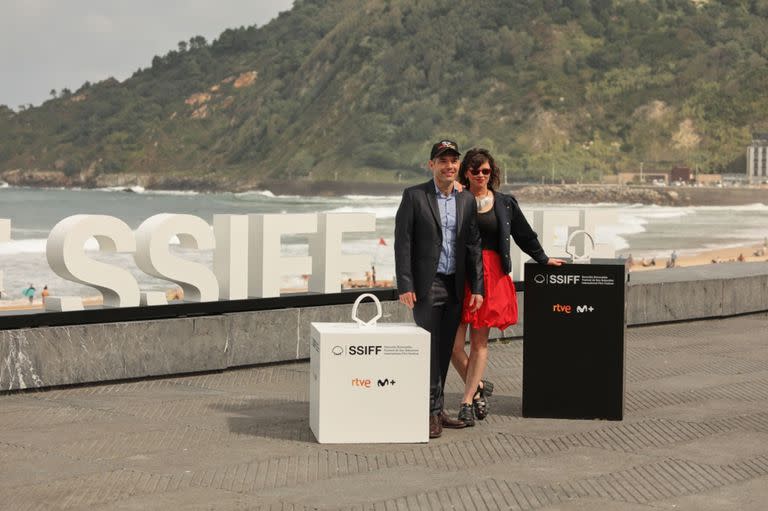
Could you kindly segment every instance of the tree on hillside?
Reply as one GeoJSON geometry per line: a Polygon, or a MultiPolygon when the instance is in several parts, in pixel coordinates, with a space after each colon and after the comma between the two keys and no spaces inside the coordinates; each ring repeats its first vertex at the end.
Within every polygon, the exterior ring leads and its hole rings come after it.
{"type": "Polygon", "coordinates": [[[200,35],[199,35],[192,37],[189,42],[190,44],[190,48],[193,49],[197,49],[205,47],[207,44],[206,38],[200,35]]]}
{"type": "MultiPolygon", "coordinates": [[[[700,2],[685,0],[475,0],[462,2],[459,10],[448,0],[371,0],[361,9],[359,0],[297,0],[291,9],[263,27],[232,27],[210,42],[198,34],[152,59],[152,65],[120,83],[113,79],[77,89],[80,101],[20,109],[25,114],[5,119],[0,144],[0,171],[36,162],[48,166],[47,155],[68,154],[67,161],[89,162],[103,157],[103,171],[207,173],[211,167],[249,182],[288,167],[292,173],[320,179],[367,171],[380,180],[421,176],[425,147],[448,132],[468,145],[487,144],[512,171],[527,179],[553,178],[579,180],[592,173],[631,169],[647,159],[686,158],[705,169],[731,168],[743,154],[751,131],[760,131],[768,116],[764,85],[768,79],[768,0],[736,0],[700,2]],[[701,143],[687,147],[680,126],[688,119],[701,143]]],[[[61,88],[55,97],[65,99],[73,93],[61,88]]]]}

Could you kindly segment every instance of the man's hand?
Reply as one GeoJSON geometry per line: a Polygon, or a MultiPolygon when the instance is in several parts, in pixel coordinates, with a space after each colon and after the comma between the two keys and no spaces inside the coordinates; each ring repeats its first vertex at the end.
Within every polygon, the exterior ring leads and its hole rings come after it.
{"type": "Polygon", "coordinates": [[[565,262],[567,261],[563,260],[554,258],[549,258],[545,264],[547,265],[556,266],[560,266],[567,263],[565,262]]]}
{"type": "Polygon", "coordinates": [[[399,301],[405,305],[410,309],[413,309],[414,305],[416,301],[416,296],[414,292],[407,292],[399,295],[399,301]]]}
{"type": "Polygon", "coordinates": [[[469,306],[470,312],[475,312],[481,308],[483,301],[483,296],[479,294],[474,294],[470,296],[469,306]]]}

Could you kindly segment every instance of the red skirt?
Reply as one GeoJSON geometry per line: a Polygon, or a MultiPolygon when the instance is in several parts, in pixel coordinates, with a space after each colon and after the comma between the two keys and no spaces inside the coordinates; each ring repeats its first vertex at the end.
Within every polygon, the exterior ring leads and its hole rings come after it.
{"type": "Polygon", "coordinates": [[[469,305],[471,294],[469,286],[465,286],[465,297],[462,312],[462,323],[469,323],[473,328],[494,327],[503,330],[516,323],[518,318],[518,311],[515,286],[510,276],[502,271],[500,255],[494,250],[482,250],[485,293],[483,303],[480,309],[475,312],[470,312],[469,305]]]}

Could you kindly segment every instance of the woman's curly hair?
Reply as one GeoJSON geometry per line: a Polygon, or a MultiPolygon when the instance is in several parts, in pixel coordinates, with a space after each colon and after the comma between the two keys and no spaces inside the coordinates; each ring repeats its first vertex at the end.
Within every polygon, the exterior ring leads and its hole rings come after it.
{"type": "Polygon", "coordinates": [[[488,188],[493,191],[500,185],[500,170],[493,157],[487,149],[479,148],[473,148],[467,151],[461,163],[459,171],[459,181],[465,188],[469,189],[469,179],[467,174],[470,170],[479,168],[483,163],[488,162],[491,168],[491,173],[488,182],[488,188]]]}

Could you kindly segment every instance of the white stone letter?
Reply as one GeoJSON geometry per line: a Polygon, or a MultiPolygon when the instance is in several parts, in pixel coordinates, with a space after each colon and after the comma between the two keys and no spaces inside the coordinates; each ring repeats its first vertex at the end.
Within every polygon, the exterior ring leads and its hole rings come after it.
{"type": "Polygon", "coordinates": [[[321,293],[337,293],[341,291],[341,272],[364,272],[369,270],[371,266],[371,260],[370,255],[341,255],[342,232],[370,232],[375,231],[376,215],[368,213],[320,213],[318,220],[318,233],[310,238],[309,250],[312,258],[312,271],[309,281],[309,291],[321,293]]]}
{"type": "Polygon", "coordinates": [[[218,284],[215,276],[210,269],[200,264],[191,262],[173,255],[169,251],[169,242],[173,236],[177,236],[182,248],[194,248],[202,250],[214,249],[215,241],[210,225],[200,218],[192,215],[164,213],[152,216],[143,222],[136,231],[137,250],[134,256],[137,266],[147,274],[175,283],[183,289],[185,301],[199,302],[216,301],[219,296],[218,284]]]}
{"type": "MultiPolygon", "coordinates": [[[[102,293],[104,307],[125,307],[138,306],[140,300],[138,284],[132,275],[126,270],[87,258],[84,252],[85,242],[91,238],[96,238],[101,251],[110,252],[133,253],[136,248],[135,238],[129,226],[119,219],[111,216],[101,215],[81,215],[69,216],[55,225],[50,233],[46,245],[46,256],[50,267],[58,275],[67,280],[96,288],[102,293]]],[[[72,300],[62,300],[63,308],[70,310],[74,307],[72,300]]]]}
{"type": "Polygon", "coordinates": [[[575,228],[579,227],[579,214],[578,210],[555,210],[553,211],[537,211],[534,217],[534,223],[533,228],[539,235],[539,240],[546,254],[550,257],[568,257],[565,251],[565,246],[572,227],[575,228]]]}
{"type": "MultiPolygon", "coordinates": [[[[11,241],[11,236],[10,238],[11,230],[11,219],[0,219],[0,243],[11,241]]],[[[3,272],[4,271],[0,270],[0,291],[3,291],[3,272]]]]}
{"type": "Polygon", "coordinates": [[[313,234],[317,232],[317,214],[251,214],[249,218],[249,251],[251,263],[248,274],[249,284],[249,295],[256,298],[271,297],[276,297],[280,295],[280,280],[283,274],[293,274],[302,275],[311,273],[312,266],[311,257],[281,257],[281,235],[286,234],[295,234],[302,233],[313,234]]]}
{"type": "MultiPolygon", "coordinates": [[[[610,237],[610,230],[608,226],[613,225],[617,223],[617,214],[613,211],[598,209],[584,209],[579,211],[580,229],[585,231],[592,235],[595,242],[595,248],[590,255],[593,258],[616,258],[616,253],[613,241],[610,237]]],[[[577,253],[581,254],[585,253],[585,241],[583,236],[578,236],[574,241],[574,246],[577,253]]],[[[573,231],[569,230],[569,235],[573,231]]]]}
{"type": "MultiPolygon", "coordinates": [[[[526,254],[515,244],[514,239],[510,239],[510,258],[512,271],[509,273],[514,280],[522,281],[524,278],[524,264],[530,257],[526,254]]],[[[539,211],[533,211],[523,210],[522,213],[530,225],[533,225],[533,218],[539,211]]],[[[537,232],[540,241],[541,239],[541,233],[537,232]]]]}
{"type": "Polygon", "coordinates": [[[214,215],[213,222],[215,241],[215,249],[213,262],[214,272],[219,284],[219,297],[228,300],[244,299],[248,298],[248,215],[214,215]]]}

